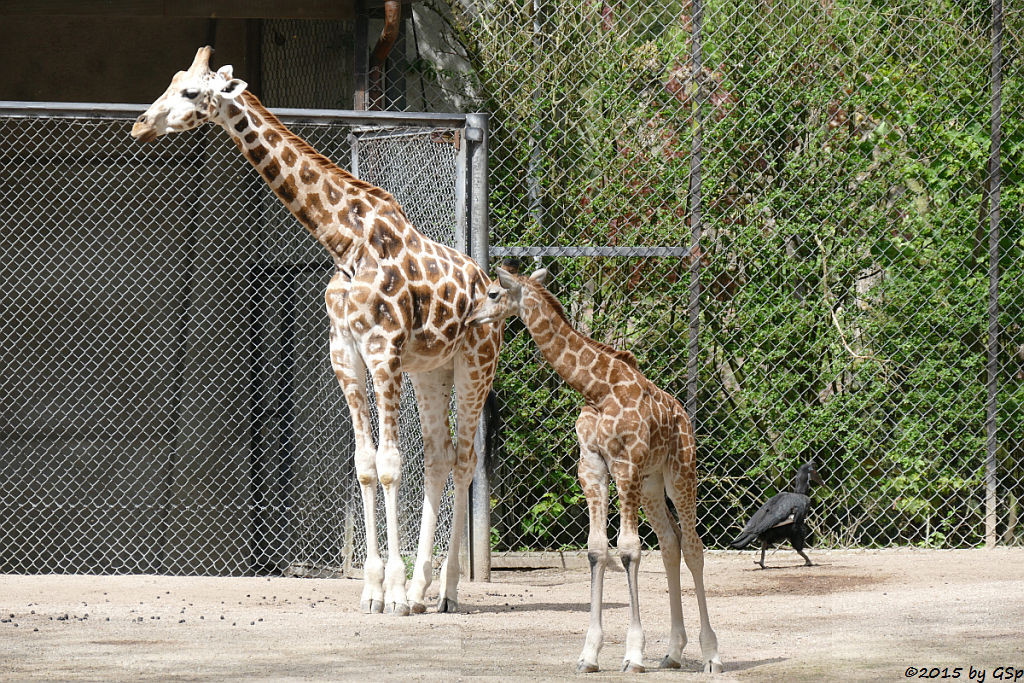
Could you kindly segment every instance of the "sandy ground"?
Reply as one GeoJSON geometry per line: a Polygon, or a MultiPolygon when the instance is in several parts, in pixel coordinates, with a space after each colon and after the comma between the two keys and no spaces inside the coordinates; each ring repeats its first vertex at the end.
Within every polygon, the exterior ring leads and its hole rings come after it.
{"type": "MultiPolygon", "coordinates": [[[[0,680],[420,680],[481,678],[497,680],[620,679],[637,677],[618,673],[628,617],[625,575],[620,571],[606,575],[605,641],[600,673],[580,676],[573,673],[588,622],[589,576],[585,570],[496,570],[491,583],[462,583],[460,614],[396,617],[358,613],[360,581],[349,579],[38,576],[0,576],[0,680]]],[[[810,552],[819,566],[803,567],[800,558],[786,549],[769,556],[770,570],[756,570],[752,553],[708,553],[706,566],[710,611],[726,670],[717,680],[899,680],[914,667],[926,677],[957,677],[963,680],[1009,680],[1024,667],[1024,548],[1003,550],[810,552]]],[[[684,606],[689,638],[682,671],[656,671],[665,649],[669,613],[660,560],[646,557],[641,566],[641,606],[647,636],[645,680],[711,679],[700,672],[696,609],[689,577],[683,573],[684,606]]]]}

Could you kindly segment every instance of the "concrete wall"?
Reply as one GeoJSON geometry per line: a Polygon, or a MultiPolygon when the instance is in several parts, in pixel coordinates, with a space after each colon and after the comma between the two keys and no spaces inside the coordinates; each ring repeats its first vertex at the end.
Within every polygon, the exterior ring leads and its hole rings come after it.
{"type": "MultiPolygon", "coordinates": [[[[89,16],[84,17],[6,16],[0,22],[0,43],[3,47],[4,67],[0,72],[0,100],[148,103],[161,94],[175,72],[189,67],[196,50],[210,41],[210,20],[89,16]]],[[[232,63],[240,76],[250,71],[247,61],[247,21],[240,19],[216,20],[214,38],[217,52],[213,59],[214,64],[232,63]]]]}
{"type": "MultiPolygon", "coordinates": [[[[291,559],[284,553],[257,549],[268,533],[287,543],[288,523],[280,511],[292,503],[280,490],[281,459],[306,444],[283,446],[282,430],[312,433],[308,407],[291,416],[279,414],[281,381],[255,382],[262,366],[281,362],[281,338],[289,338],[304,363],[331,380],[329,400],[341,397],[326,360],[326,317],[319,280],[300,296],[310,309],[287,330],[265,324],[254,340],[253,319],[276,312],[252,310],[262,291],[277,285],[251,281],[255,267],[271,272],[276,264],[327,264],[324,252],[283,208],[220,130],[207,128],[142,146],[129,137],[131,122],[20,121],[0,118],[0,176],[6,189],[0,207],[0,319],[0,428],[0,571],[79,571],[243,574],[291,559]]],[[[263,21],[87,17],[3,17],[0,27],[6,67],[0,71],[0,100],[149,103],[163,91],[175,72],[188,67],[199,45],[215,44],[214,66],[228,63],[256,88],[266,82],[270,106],[338,106],[351,101],[349,36],[343,34],[347,22],[282,20],[263,21]]],[[[321,383],[287,389],[304,408],[320,395],[321,383]]]]}
{"type": "MultiPolygon", "coordinates": [[[[297,561],[323,565],[341,551],[344,516],[360,514],[350,469],[351,436],[343,398],[328,364],[323,288],[330,267],[326,255],[281,205],[220,130],[210,127],[142,146],[128,136],[132,121],[7,120],[0,116],[0,261],[0,386],[0,572],[138,572],[235,574],[272,570],[297,561]]],[[[0,26],[6,68],[0,70],[0,100],[149,103],[163,91],[175,72],[188,67],[198,47],[213,42],[215,67],[229,62],[270,107],[352,108],[353,22],[346,20],[224,20],[88,17],[3,17],[0,26]]],[[[349,152],[344,132],[309,125],[296,131],[345,167],[349,152]]],[[[397,57],[388,94],[394,104],[418,105],[406,92],[420,81],[406,78],[397,57]]],[[[397,54],[413,46],[408,13],[397,54]]],[[[418,428],[411,422],[406,435],[418,443],[418,428]]],[[[371,45],[382,23],[370,21],[371,45]]],[[[415,541],[415,514],[405,538],[415,541]]],[[[409,196],[410,215],[415,214],[417,197],[409,196]]]]}

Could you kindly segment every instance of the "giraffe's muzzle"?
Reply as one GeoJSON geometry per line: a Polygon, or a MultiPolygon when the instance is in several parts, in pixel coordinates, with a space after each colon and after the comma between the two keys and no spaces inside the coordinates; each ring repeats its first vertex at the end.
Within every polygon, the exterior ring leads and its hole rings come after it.
{"type": "Polygon", "coordinates": [[[146,113],[139,116],[134,125],[131,132],[132,137],[144,143],[153,141],[158,135],[156,130],[150,121],[148,121],[146,113]]]}

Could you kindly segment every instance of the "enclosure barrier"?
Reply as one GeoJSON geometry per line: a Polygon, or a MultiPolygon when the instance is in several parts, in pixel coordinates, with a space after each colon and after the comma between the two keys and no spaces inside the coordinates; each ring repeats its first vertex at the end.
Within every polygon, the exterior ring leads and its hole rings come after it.
{"type": "MultiPolygon", "coordinates": [[[[128,136],[140,105],[0,103],[0,232],[0,367],[0,572],[24,572],[338,575],[361,567],[364,543],[361,503],[352,463],[353,446],[347,407],[329,363],[324,289],[333,267],[329,257],[285,209],[219,128],[208,127],[141,146],[128,136]]],[[[480,189],[486,117],[461,115],[276,109],[283,122],[327,156],[395,194],[418,229],[440,242],[467,251],[475,221],[486,220],[486,195],[480,189]]],[[[405,458],[400,506],[405,555],[415,553],[422,496],[422,441],[410,388],[402,398],[401,435],[405,458]]],[[[443,508],[435,544],[445,549],[452,522],[450,506],[443,508]]]]}
{"type": "MultiPolygon", "coordinates": [[[[544,265],[553,275],[552,289],[582,332],[635,353],[645,374],[688,406],[698,428],[699,530],[709,548],[724,548],[763,500],[787,487],[799,463],[814,458],[826,482],[813,490],[812,522],[818,547],[1019,545],[1024,453],[1024,309],[1024,76],[1022,7],[983,3],[912,2],[679,0],[674,2],[533,0],[527,3],[443,3],[451,42],[473,67],[474,106],[491,111],[491,259],[517,258],[525,272],[544,265]]],[[[574,474],[578,453],[573,426],[581,401],[545,364],[521,323],[509,325],[495,389],[498,399],[491,477],[494,561],[523,560],[519,553],[585,549],[589,515],[574,474]]]]}
{"type": "MultiPolygon", "coordinates": [[[[583,332],[634,351],[646,376],[687,403],[698,426],[699,529],[708,547],[724,547],[758,503],[786,486],[799,462],[814,457],[826,483],[812,491],[817,546],[845,547],[1019,545],[1024,453],[1024,86],[1024,6],[994,2],[759,1],[532,0],[527,3],[431,2],[416,6],[406,62],[390,65],[420,87],[419,109],[462,107],[493,112],[479,142],[460,132],[466,117],[393,119],[379,145],[410,145],[409,191],[381,176],[423,230],[459,223],[428,214],[439,207],[481,217],[458,199],[457,187],[490,200],[490,231],[455,233],[480,261],[514,258],[552,271],[554,291],[583,332]],[[463,55],[469,70],[428,68],[424,18],[432,12],[452,55],[463,55]],[[463,158],[462,143],[487,146],[488,173],[438,181],[463,158]],[[432,130],[423,136],[392,135],[393,127],[432,130]],[[411,150],[445,150],[443,161],[411,150]]],[[[174,137],[147,149],[129,144],[127,123],[142,107],[65,108],[47,113],[32,105],[9,105],[1,119],[0,353],[6,373],[0,380],[0,559],[3,571],[335,572],[358,566],[361,543],[342,398],[327,365],[321,292],[330,264],[215,130],[174,137]]],[[[476,485],[475,512],[490,504],[492,557],[585,548],[587,515],[575,477],[577,398],[544,363],[521,324],[508,325],[486,441],[488,486],[476,485]]],[[[341,114],[287,119],[337,162],[351,158],[350,134],[373,135],[382,118],[348,119],[341,114]]],[[[372,142],[358,156],[360,175],[371,173],[372,142]]],[[[406,416],[402,433],[415,441],[414,416],[406,416]]],[[[413,466],[403,483],[411,494],[418,470],[413,466]]],[[[377,155],[385,165],[405,152],[377,155]]]]}

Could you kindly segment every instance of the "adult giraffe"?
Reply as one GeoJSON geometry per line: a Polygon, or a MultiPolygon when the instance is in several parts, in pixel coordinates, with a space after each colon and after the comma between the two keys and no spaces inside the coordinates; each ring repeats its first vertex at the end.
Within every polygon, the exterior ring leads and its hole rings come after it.
{"type": "Polygon", "coordinates": [[[214,72],[209,69],[211,47],[202,47],[188,70],[176,73],[166,91],[135,122],[131,136],[146,143],[162,135],[186,131],[208,122],[221,126],[298,221],[325,247],[335,262],[335,272],[325,292],[330,325],[330,359],[349,406],[355,438],[355,464],[363,502],[367,549],[361,607],[365,611],[404,614],[425,611],[424,597],[431,580],[433,543],[440,498],[449,473],[454,470],[454,516],[447,557],[441,576],[438,612],[457,611],[458,556],[470,482],[476,465],[474,441],[478,420],[494,375],[501,338],[501,325],[469,326],[469,316],[490,282],[484,271],[469,257],[427,238],[411,225],[399,203],[388,192],[358,179],[317,152],[267,111],[228,65],[214,72]],[[424,441],[425,493],[417,556],[408,593],[400,547],[397,494],[401,475],[398,417],[402,372],[408,373],[416,393],[424,441]],[[379,481],[385,496],[388,560],[385,568],[377,543],[375,495],[379,481]],[[374,449],[365,383],[367,369],[373,382],[379,418],[379,445],[374,449]],[[449,427],[448,407],[453,383],[457,393],[457,446],[453,448],[449,427]]]}

